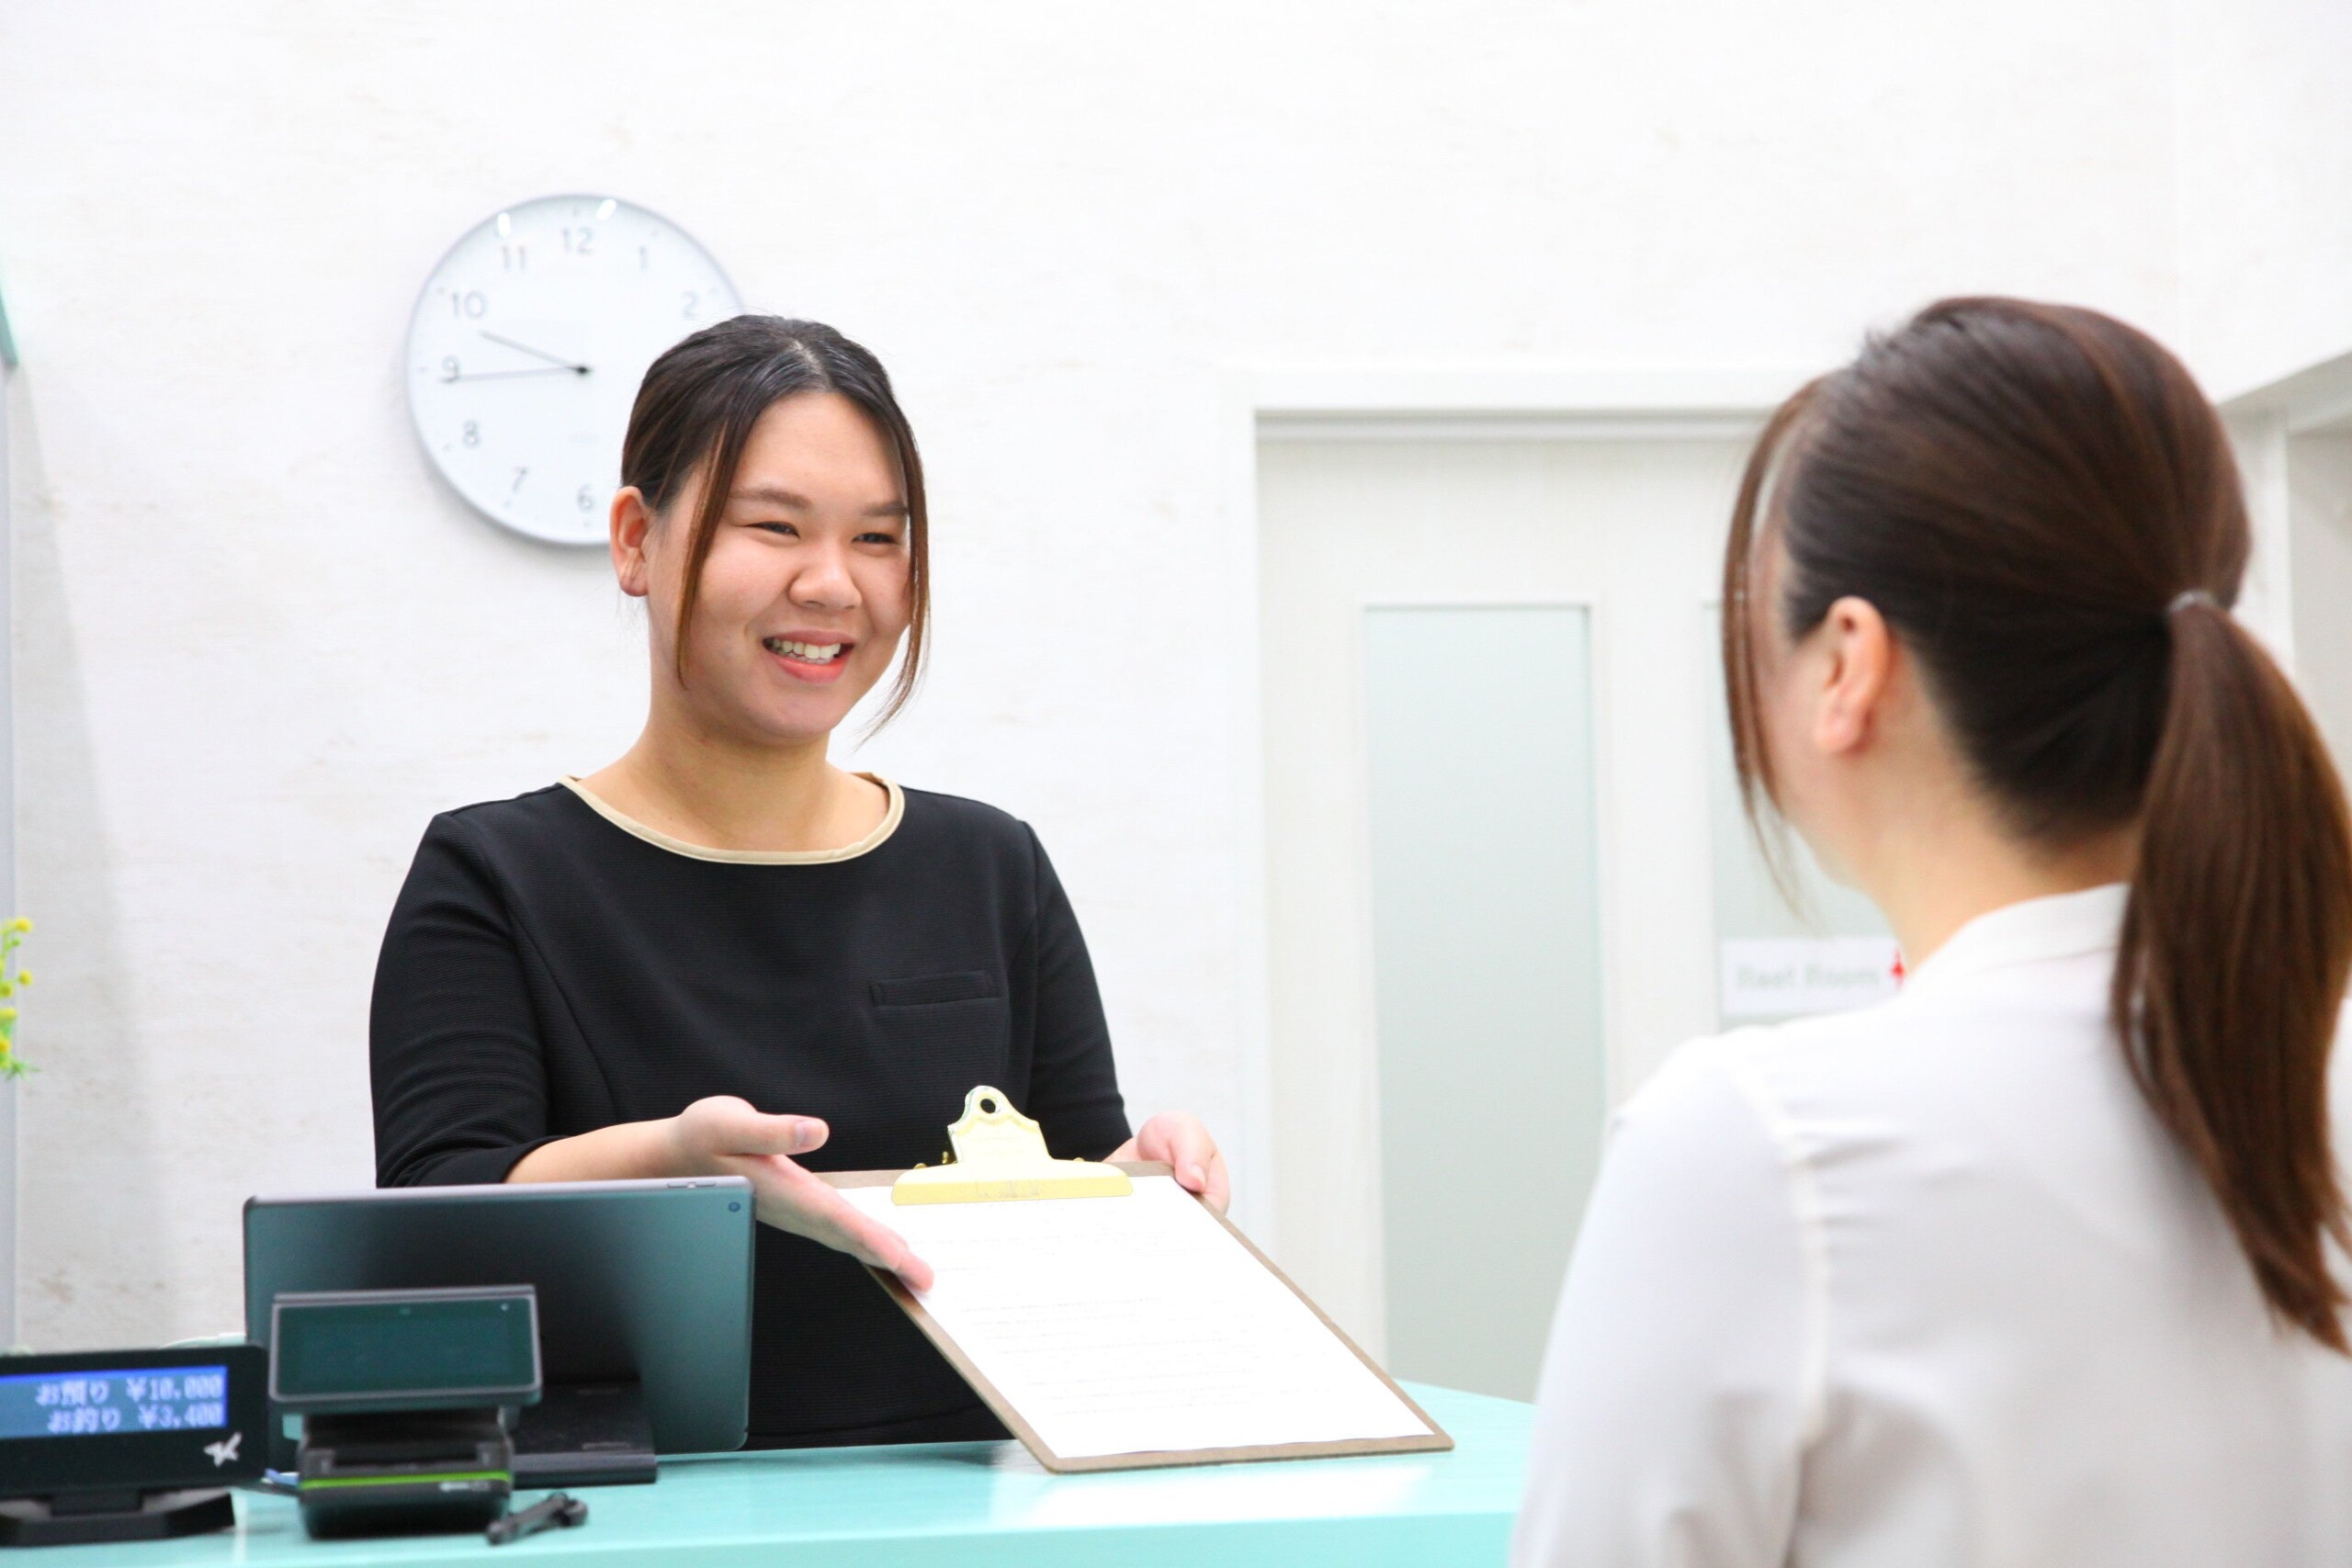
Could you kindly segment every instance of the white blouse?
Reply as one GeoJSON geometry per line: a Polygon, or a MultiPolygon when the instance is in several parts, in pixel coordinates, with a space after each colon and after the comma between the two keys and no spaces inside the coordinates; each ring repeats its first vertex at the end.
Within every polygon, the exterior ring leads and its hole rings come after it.
{"type": "MultiPolygon", "coordinates": [[[[1611,1565],[2224,1565],[2249,1568],[2352,1564],[2352,1362],[2275,1327],[2214,1199],[2146,1109],[2108,1027],[2106,1003],[2125,889],[2114,886],[2012,905],[1969,922],[1883,1006],[1731,1033],[1687,1046],[1621,1112],[1570,1265],[1541,1378],[1527,1490],[1512,1555],[1520,1568],[1611,1565]]],[[[2351,1090],[2337,1077],[2337,1149],[2352,1162],[2351,1090]]]]}

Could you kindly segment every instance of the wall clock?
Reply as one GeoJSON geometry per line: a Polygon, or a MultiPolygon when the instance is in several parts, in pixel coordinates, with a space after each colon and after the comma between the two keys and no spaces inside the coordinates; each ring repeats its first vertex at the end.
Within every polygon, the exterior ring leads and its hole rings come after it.
{"type": "Polygon", "coordinates": [[[408,340],[406,375],[411,412],[426,454],[455,490],[487,518],[529,537],[560,544],[604,544],[628,415],[645,369],[659,354],[693,332],[741,311],[738,295],[718,264],[684,231],[643,208],[605,196],[556,196],[522,202],[492,216],[456,242],[431,274],[415,305],[408,340]]]}

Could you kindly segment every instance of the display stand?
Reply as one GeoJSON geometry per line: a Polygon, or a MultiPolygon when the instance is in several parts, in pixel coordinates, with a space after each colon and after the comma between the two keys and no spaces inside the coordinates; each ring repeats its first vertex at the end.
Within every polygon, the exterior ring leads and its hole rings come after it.
{"type": "Polygon", "coordinates": [[[0,1547],[27,1547],[158,1540],[232,1529],[236,1521],[230,1492],[222,1489],[187,1489],[141,1494],[134,1491],[75,1493],[52,1497],[0,1500],[0,1547]]]}
{"type": "Polygon", "coordinates": [[[653,1430],[640,1383],[631,1381],[596,1383],[548,1384],[538,1404],[523,1408],[514,1428],[514,1472],[517,1488],[528,1488],[650,1483],[658,1478],[653,1430]]]}

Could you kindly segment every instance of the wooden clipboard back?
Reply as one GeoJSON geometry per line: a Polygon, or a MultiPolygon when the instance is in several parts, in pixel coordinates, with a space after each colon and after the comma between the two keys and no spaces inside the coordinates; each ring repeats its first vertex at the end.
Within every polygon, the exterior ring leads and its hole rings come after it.
{"type": "MultiPolygon", "coordinates": [[[[1453,1438],[1307,1295],[1226,1217],[1203,1201],[1202,1205],[1235,1241],[1310,1311],[1325,1328],[1429,1428],[1424,1435],[1216,1449],[1149,1451],[1077,1458],[1058,1457],[894,1273],[868,1266],[868,1272],[1046,1470],[1059,1474],[1298,1459],[1447,1451],[1455,1446],[1453,1438]]],[[[908,1172],[876,1171],[822,1173],[821,1179],[837,1188],[896,1185],[908,1172]]],[[[1117,1162],[1110,1167],[1128,1177],[1166,1177],[1173,1168],[1162,1162],[1117,1162]]]]}

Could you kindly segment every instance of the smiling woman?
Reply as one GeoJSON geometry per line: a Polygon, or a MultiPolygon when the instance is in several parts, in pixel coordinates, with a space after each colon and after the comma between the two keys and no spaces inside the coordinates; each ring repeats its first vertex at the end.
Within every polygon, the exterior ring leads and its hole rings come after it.
{"type": "Polygon", "coordinates": [[[830,736],[898,662],[883,717],[902,708],[921,673],[929,586],[923,476],[911,431],[875,357],[829,327],[741,316],[690,337],[651,366],[633,410],[608,531],[619,586],[647,603],[652,695],[643,733],[625,756],[594,774],[434,818],[393,914],[378,971],[370,1032],[379,1178],[386,1185],[742,1174],[754,1184],[759,1219],[750,1429],[755,1447],[934,1440],[1002,1435],[993,1417],[859,1267],[870,1262],[925,1289],[931,1274],[897,1235],[854,1211],[812,1171],[905,1167],[931,1159],[974,1084],[997,1084],[1042,1125],[1056,1156],[1169,1160],[1182,1183],[1222,1208],[1228,1184],[1215,1142],[1192,1116],[1163,1112],[1129,1137],[1102,1006],[1072,908],[1030,828],[995,808],[834,767],[830,736]]]}

